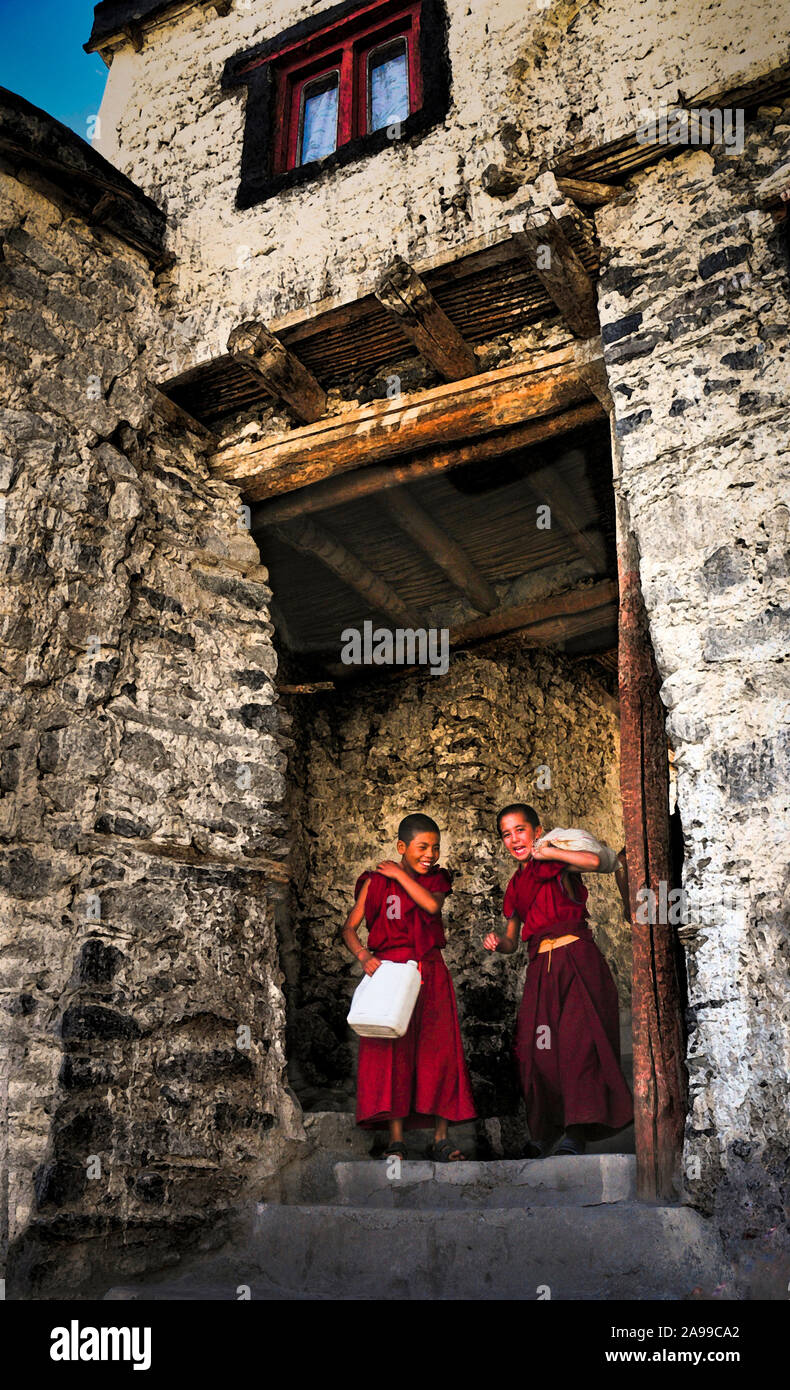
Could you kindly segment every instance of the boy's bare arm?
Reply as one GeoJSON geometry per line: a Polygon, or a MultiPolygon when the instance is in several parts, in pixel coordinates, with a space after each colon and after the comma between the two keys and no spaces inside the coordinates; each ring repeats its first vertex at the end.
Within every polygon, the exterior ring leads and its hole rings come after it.
{"type": "Polygon", "coordinates": [[[381,963],[360,941],[358,935],[358,929],[364,918],[364,912],[369,880],[366,880],[346,920],[342,933],[342,938],[349,951],[360,961],[366,974],[372,975],[381,963]]]}
{"type": "Polygon", "coordinates": [[[402,886],[417,905],[432,914],[440,914],[447,893],[431,893],[394,861],[384,861],[377,866],[378,871],[387,877],[395,879],[402,886]]]}
{"type": "Polygon", "coordinates": [[[487,933],[483,944],[486,949],[504,954],[513,954],[518,948],[520,930],[522,923],[520,917],[515,914],[508,919],[505,933],[502,937],[495,932],[487,933]]]}
{"type": "Polygon", "coordinates": [[[581,871],[592,872],[601,871],[601,857],[590,851],[574,851],[566,850],[550,844],[542,845],[538,844],[532,847],[532,858],[537,861],[555,861],[563,863],[581,871]]]}

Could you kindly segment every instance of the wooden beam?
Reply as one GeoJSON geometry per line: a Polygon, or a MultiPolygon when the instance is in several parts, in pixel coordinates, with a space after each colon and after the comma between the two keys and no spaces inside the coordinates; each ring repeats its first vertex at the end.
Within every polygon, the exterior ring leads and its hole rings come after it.
{"type": "Polygon", "coordinates": [[[473,438],[556,413],[588,397],[589,389],[579,374],[572,347],[537,355],[534,361],[519,363],[424,392],[408,394],[325,419],[315,424],[268,439],[230,446],[217,452],[210,461],[213,475],[242,489],[247,497],[257,501],[403,454],[473,438]]]}
{"type": "Polygon", "coordinates": [[[600,405],[593,400],[570,410],[446,449],[438,449],[404,463],[368,467],[348,474],[343,474],[264,502],[252,510],[252,529],[259,525],[282,521],[352,502],[402,484],[408,484],[449,471],[456,467],[499,457],[582,427],[599,422],[605,418],[600,405]]]}
{"type": "Polygon", "coordinates": [[[209,447],[216,448],[218,441],[217,435],[167,396],[149,381],[147,387],[154,411],[169,425],[179,431],[188,431],[199,438],[209,447]]]}
{"type": "Polygon", "coordinates": [[[623,192],[622,188],[615,185],[578,179],[557,177],[556,182],[561,194],[581,206],[602,206],[612,201],[623,192]]]}
{"type": "Polygon", "coordinates": [[[571,330],[580,337],[589,338],[600,332],[595,291],[589,274],[565,235],[559,222],[549,208],[528,215],[523,230],[516,233],[516,238],[532,270],[556,305],[571,330]]]}
{"type": "Polygon", "coordinates": [[[311,423],[323,416],[326,405],[326,393],[310,372],[284,344],[260,322],[247,321],[232,329],[226,348],[235,361],[262,378],[267,390],[290,407],[300,420],[311,423]]]}
{"type": "MultiPolygon", "coordinates": [[[[586,588],[569,590],[561,594],[500,610],[485,617],[462,624],[452,630],[451,643],[455,645],[522,629],[543,628],[550,622],[607,607],[615,603],[617,598],[617,584],[611,580],[605,580],[586,588]]],[[[551,636],[545,640],[558,640],[551,636]]]]}
{"type": "Polygon", "coordinates": [[[585,519],[581,514],[576,498],[555,470],[551,468],[543,468],[529,474],[525,481],[550,509],[552,524],[556,519],[577,550],[592,566],[597,575],[606,571],[606,557],[604,545],[599,537],[586,534],[582,529],[585,519]]]}
{"type": "Polygon", "coordinates": [[[397,256],[375,285],[375,297],[397,324],[405,335],[417,348],[422,357],[448,381],[458,380],[475,374],[478,370],[478,363],[474,352],[438,304],[424,282],[410,265],[401,257],[397,256]]]}
{"type": "Polygon", "coordinates": [[[454,585],[480,613],[489,613],[499,605],[498,596],[456,541],[446,533],[402,486],[388,489],[385,495],[385,503],[396,522],[427,556],[429,560],[443,571],[454,585]]]}
{"type": "Polygon", "coordinates": [[[371,571],[332,535],[306,519],[284,527],[276,526],[271,530],[284,543],[300,552],[317,558],[347,585],[358,593],[374,608],[401,624],[414,627],[420,625],[420,620],[385,581],[371,571]]]}

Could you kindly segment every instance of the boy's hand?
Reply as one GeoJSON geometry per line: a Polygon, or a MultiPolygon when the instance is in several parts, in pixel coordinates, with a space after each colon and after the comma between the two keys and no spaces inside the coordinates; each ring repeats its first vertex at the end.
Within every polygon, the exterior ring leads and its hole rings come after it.
{"type": "Polygon", "coordinates": [[[374,956],[369,956],[368,959],[362,962],[363,969],[366,975],[371,976],[378,969],[381,964],[380,960],[374,956]]]}
{"type": "Polygon", "coordinates": [[[499,936],[495,932],[491,932],[486,935],[483,944],[485,949],[492,951],[496,951],[498,948],[500,940],[499,936]]]}
{"type": "Polygon", "coordinates": [[[555,848],[551,845],[547,843],[537,843],[532,845],[531,857],[536,860],[551,860],[557,857],[555,848]]]}
{"type": "Polygon", "coordinates": [[[384,860],[377,865],[377,871],[389,877],[398,879],[402,877],[404,872],[402,866],[393,861],[384,860]]]}

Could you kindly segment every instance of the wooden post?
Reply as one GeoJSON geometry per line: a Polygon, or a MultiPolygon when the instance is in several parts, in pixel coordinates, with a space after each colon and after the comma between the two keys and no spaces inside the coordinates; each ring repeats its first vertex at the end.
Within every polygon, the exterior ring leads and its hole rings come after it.
{"type": "Polygon", "coordinates": [[[665,883],[664,904],[670,888],[668,749],[657,671],[640,584],[636,541],[631,531],[627,505],[619,489],[619,457],[613,429],[613,456],[618,529],[620,738],[621,742],[621,783],[633,944],[633,978],[632,995],[637,1196],[643,1200],[676,1199],[686,1111],[685,1041],[674,947],[674,927],[660,920],[660,884],[665,883]],[[656,912],[647,912],[646,889],[655,894],[656,912]]]}
{"type": "Polygon", "coordinates": [[[260,377],[274,397],[285,402],[300,420],[312,423],[322,416],[326,406],[326,393],[310,372],[288,348],[262,323],[255,321],[246,321],[233,328],[228,340],[228,351],[235,361],[260,377]]]}
{"type": "Polygon", "coordinates": [[[394,318],[405,335],[416,347],[426,361],[435,368],[446,380],[452,381],[473,375],[479,371],[475,353],[438,304],[425,284],[410,265],[401,257],[397,256],[376,284],[375,295],[387,312],[394,318]]]}

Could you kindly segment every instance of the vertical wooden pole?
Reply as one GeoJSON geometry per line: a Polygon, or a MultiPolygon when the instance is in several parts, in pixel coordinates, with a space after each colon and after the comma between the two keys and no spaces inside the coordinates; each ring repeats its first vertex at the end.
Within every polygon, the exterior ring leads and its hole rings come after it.
{"type": "Polygon", "coordinates": [[[667,896],[671,888],[668,759],[663,707],[659,695],[659,680],[639,578],[637,545],[631,529],[627,505],[619,487],[619,454],[613,437],[620,599],[619,624],[619,677],[621,749],[621,786],[630,896],[633,948],[633,984],[632,988],[637,1195],[643,1200],[674,1199],[678,1194],[687,1092],[684,1031],[674,947],[675,927],[667,922],[667,896]],[[646,889],[652,891],[655,910],[650,910],[646,889]]]}

